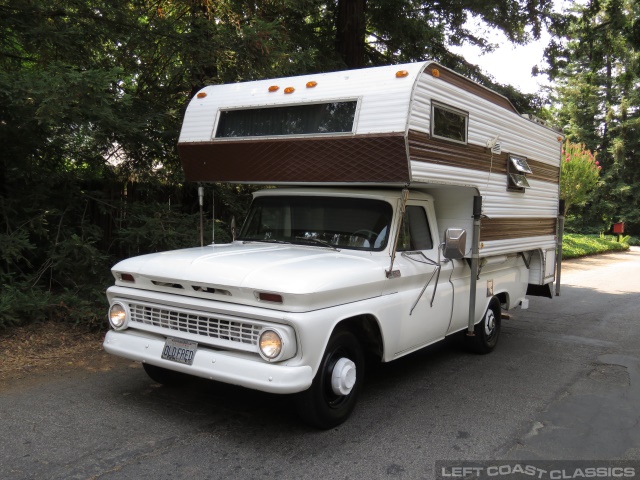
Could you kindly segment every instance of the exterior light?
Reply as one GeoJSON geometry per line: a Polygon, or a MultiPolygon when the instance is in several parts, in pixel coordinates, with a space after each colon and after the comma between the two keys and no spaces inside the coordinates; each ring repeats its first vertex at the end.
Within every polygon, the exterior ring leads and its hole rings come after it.
{"type": "Polygon", "coordinates": [[[283,304],[283,300],[282,295],[273,293],[261,292],[260,291],[257,295],[259,300],[264,301],[283,304]]]}
{"type": "Polygon", "coordinates": [[[317,82],[313,81],[310,81],[306,83],[306,88],[315,88],[313,87],[317,86],[317,82]]]}
{"type": "Polygon", "coordinates": [[[396,72],[395,76],[398,78],[400,78],[407,77],[409,73],[408,72],[407,70],[400,70],[396,72]]]}
{"type": "Polygon", "coordinates": [[[201,99],[206,97],[207,95],[207,93],[205,92],[200,92],[197,94],[197,98],[201,99]]]}
{"type": "Polygon", "coordinates": [[[273,85],[268,88],[269,93],[270,92],[275,92],[279,90],[279,86],[275,85],[273,85]]]}
{"type": "Polygon", "coordinates": [[[127,310],[123,304],[119,303],[114,303],[109,310],[109,321],[111,326],[116,330],[123,329],[126,325],[128,318],[128,314],[127,310]]]}
{"type": "Polygon", "coordinates": [[[286,94],[290,94],[294,92],[295,91],[294,87],[287,87],[284,89],[284,93],[286,94]]]}
{"type": "Polygon", "coordinates": [[[281,336],[275,330],[265,330],[260,334],[259,343],[260,353],[266,360],[271,361],[277,358],[282,351],[283,343],[281,336]]]}

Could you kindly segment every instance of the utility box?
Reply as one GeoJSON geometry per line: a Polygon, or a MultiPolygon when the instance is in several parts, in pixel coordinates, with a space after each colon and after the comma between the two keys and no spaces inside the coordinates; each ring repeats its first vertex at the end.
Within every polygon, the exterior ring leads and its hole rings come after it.
{"type": "Polygon", "coordinates": [[[623,234],[624,232],[624,222],[617,222],[619,223],[614,223],[612,227],[612,230],[614,234],[623,234]]]}

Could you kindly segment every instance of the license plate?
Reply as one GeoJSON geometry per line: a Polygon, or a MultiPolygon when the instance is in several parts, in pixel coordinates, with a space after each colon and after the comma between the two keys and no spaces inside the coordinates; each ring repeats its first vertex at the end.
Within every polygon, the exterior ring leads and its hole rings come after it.
{"type": "Polygon", "coordinates": [[[188,365],[192,365],[197,347],[197,342],[173,338],[168,337],[166,341],[160,358],[188,365]]]}

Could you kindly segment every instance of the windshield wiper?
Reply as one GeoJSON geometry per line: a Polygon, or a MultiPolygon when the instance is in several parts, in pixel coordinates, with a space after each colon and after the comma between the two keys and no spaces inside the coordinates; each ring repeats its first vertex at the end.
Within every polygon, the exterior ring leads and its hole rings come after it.
{"type": "Polygon", "coordinates": [[[287,244],[291,244],[291,242],[282,240],[274,239],[238,239],[245,243],[257,242],[270,243],[287,244]]]}
{"type": "Polygon", "coordinates": [[[336,251],[340,251],[341,250],[328,242],[325,241],[314,237],[304,237],[298,236],[294,238],[297,240],[302,240],[316,243],[321,245],[332,249],[336,251]]]}

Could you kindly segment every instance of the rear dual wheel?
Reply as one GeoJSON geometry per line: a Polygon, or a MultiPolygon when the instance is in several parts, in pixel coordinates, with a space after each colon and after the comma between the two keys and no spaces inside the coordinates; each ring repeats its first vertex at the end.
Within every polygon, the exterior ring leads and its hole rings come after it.
{"type": "Polygon", "coordinates": [[[340,330],[333,334],[329,341],[317,373],[310,388],[303,392],[298,393],[295,398],[298,412],[300,416],[306,423],[321,429],[329,429],[337,426],[344,422],[350,415],[354,408],[363,383],[364,365],[364,357],[361,345],[354,335],[350,331],[340,330]]]}

